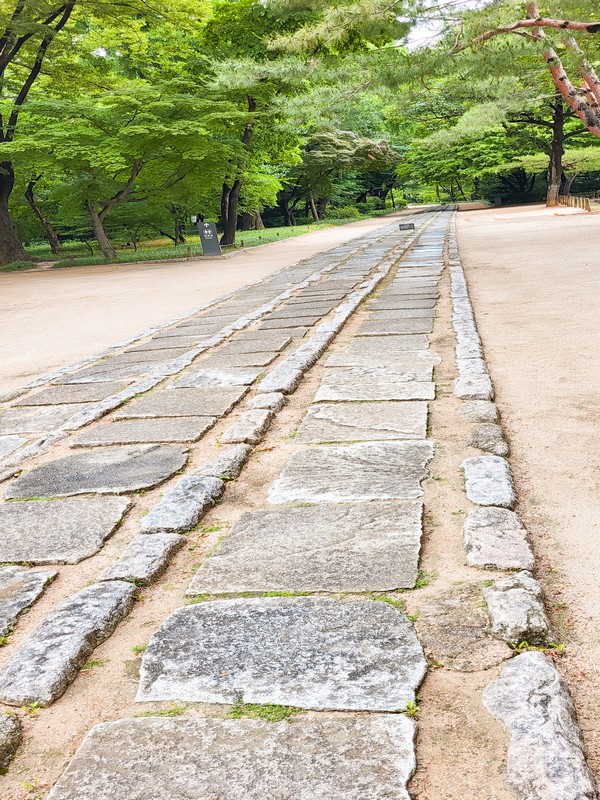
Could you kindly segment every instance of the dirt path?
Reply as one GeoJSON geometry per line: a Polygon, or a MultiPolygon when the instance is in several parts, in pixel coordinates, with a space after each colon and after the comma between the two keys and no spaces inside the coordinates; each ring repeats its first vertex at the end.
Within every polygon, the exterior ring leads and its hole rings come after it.
{"type": "Polygon", "coordinates": [[[458,239],[476,315],[505,428],[512,447],[512,464],[518,480],[520,512],[532,535],[538,561],[539,576],[546,589],[554,619],[569,647],[561,665],[574,695],[592,769],[600,777],[600,583],[597,576],[600,566],[600,359],[600,321],[597,308],[600,291],[600,217],[561,210],[556,213],[537,206],[528,208],[475,211],[458,214],[458,239]]]}
{"type": "Polygon", "coordinates": [[[250,283],[263,278],[289,265],[386,225],[393,219],[393,215],[364,220],[249,249],[220,261],[195,260],[139,264],[98,266],[25,273],[0,274],[0,317],[3,333],[0,343],[0,395],[9,392],[58,367],[93,355],[120,341],[250,283]]]}

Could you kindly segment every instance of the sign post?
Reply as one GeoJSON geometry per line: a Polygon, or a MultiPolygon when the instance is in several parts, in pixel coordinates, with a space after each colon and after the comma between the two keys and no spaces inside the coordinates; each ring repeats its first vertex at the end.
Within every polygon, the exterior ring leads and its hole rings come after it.
{"type": "Polygon", "coordinates": [[[209,256],[222,255],[222,251],[220,245],[216,225],[215,223],[207,222],[198,217],[192,217],[192,222],[196,222],[199,232],[200,239],[204,256],[209,256]]]}
{"type": "Polygon", "coordinates": [[[400,223],[399,226],[399,230],[415,230],[415,226],[413,222],[409,223],[400,223]]]}

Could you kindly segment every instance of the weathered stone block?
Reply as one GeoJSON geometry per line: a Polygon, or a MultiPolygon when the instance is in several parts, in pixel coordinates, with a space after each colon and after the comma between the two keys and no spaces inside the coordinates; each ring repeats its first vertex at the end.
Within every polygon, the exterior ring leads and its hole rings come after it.
{"type": "Polygon", "coordinates": [[[86,431],[74,440],[72,447],[90,447],[108,445],[145,443],[196,442],[215,424],[217,418],[211,417],[177,417],[119,420],[112,422],[106,422],[86,431]]]}
{"type": "Polygon", "coordinates": [[[516,502],[511,470],[507,460],[498,456],[477,456],[465,460],[462,465],[465,476],[465,486],[467,497],[471,502],[484,506],[497,506],[507,508],[513,508],[516,502]]]}
{"type": "Polygon", "coordinates": [[[389,402],[338,403],[314,405],[310,407],[306,416],[298,429],[297,441],[310,443],[373,440],[426,439],[427,425],[427,403],[415,401],[389,402]]]}
{"type": "Polygon", "coordinates": [[[148,585],[153,582],[164,573],[172,556],[186,543],[186,537],[175,534],[159,534],[152,535],[139,535],[131,541],[117,562],[105,570],[101,575],[99,580],[103,581],[120,580],[129,580],[134,581],[139,585],[148,585]]]}
{"type": "Polygon", "coordinates": [[[158,417],[200,416],[217,417],[224,415],[247,393],[248,387],[240,387],[219,389],[211,388],[198,389],[190,388],[169,389],[155,391],[135,400],[121,410],[114,418],[119,419],[158,417]]]}
{"type": "Polygon", "coordinates": [[[31,606],[43,592],[45,588],[58,574],[55,570],[28,569],[17,566],[0,567],[0,636],[7,636],[14,625],[20,613],[31,606]]]}
{"type": "Polygon", "coordinates": [[[493,635],[513,645],[525,641],[531,644],[542,645],[548,642],[550,626],[545,612],[543,593],[540,585],[529,572],[524,571],[495,582],[493,586],[483,589],[490,617],[490,629],[493,635]]]}
{"type": "Polygon", "coordinates": [[[224,482],[218,478],[199,476],[184,476],[178,482],[142,520],[141,525],[142,533],[150,534],[166,532],[184,532],[193,528],[207,511],[223,493],[225,486],[224,482]]]}
{"type": "Polygon", "coordinates": [[[464,528],[464,538],[466,561],[471,566],[487,568],[532,570],[534,565],[534,559],[525,529],[518,517],[514,512],[501,508],[477,508],[469,512],[464,528]]]}

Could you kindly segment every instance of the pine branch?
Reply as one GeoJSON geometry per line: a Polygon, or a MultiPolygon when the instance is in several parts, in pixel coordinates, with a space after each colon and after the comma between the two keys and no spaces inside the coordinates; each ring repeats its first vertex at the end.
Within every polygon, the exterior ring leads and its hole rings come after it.
{"type": "Polygon", "coordinates": [[[510,25],[502,26],[492,29],[476,37],[469,42],[454,48],[454,52],[459,52],[483,43],[497,36],[516,32],[522,29],[535,29],[552,28],[561,30],[580,31],[590,33],[600,33],[600,22],[586,22],[563,20],[536,16],[535,18],[522,19],[510,25]]]}

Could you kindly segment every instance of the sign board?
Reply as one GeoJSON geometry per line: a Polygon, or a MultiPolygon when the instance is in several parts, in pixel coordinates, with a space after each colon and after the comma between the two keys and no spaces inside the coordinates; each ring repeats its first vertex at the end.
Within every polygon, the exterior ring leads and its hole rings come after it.
{"type": "Polygon", "coordinates": [[[220,245],[217,232],[216,224],[208,222],[197,222],[204,257],[205,256],[223,255],[220,245]]]}
{"type": "Polygon", "coordinates": [[[415,230],[415,226],[414,223],[400,223],[399,226],[399,230],[415,230]]]}

